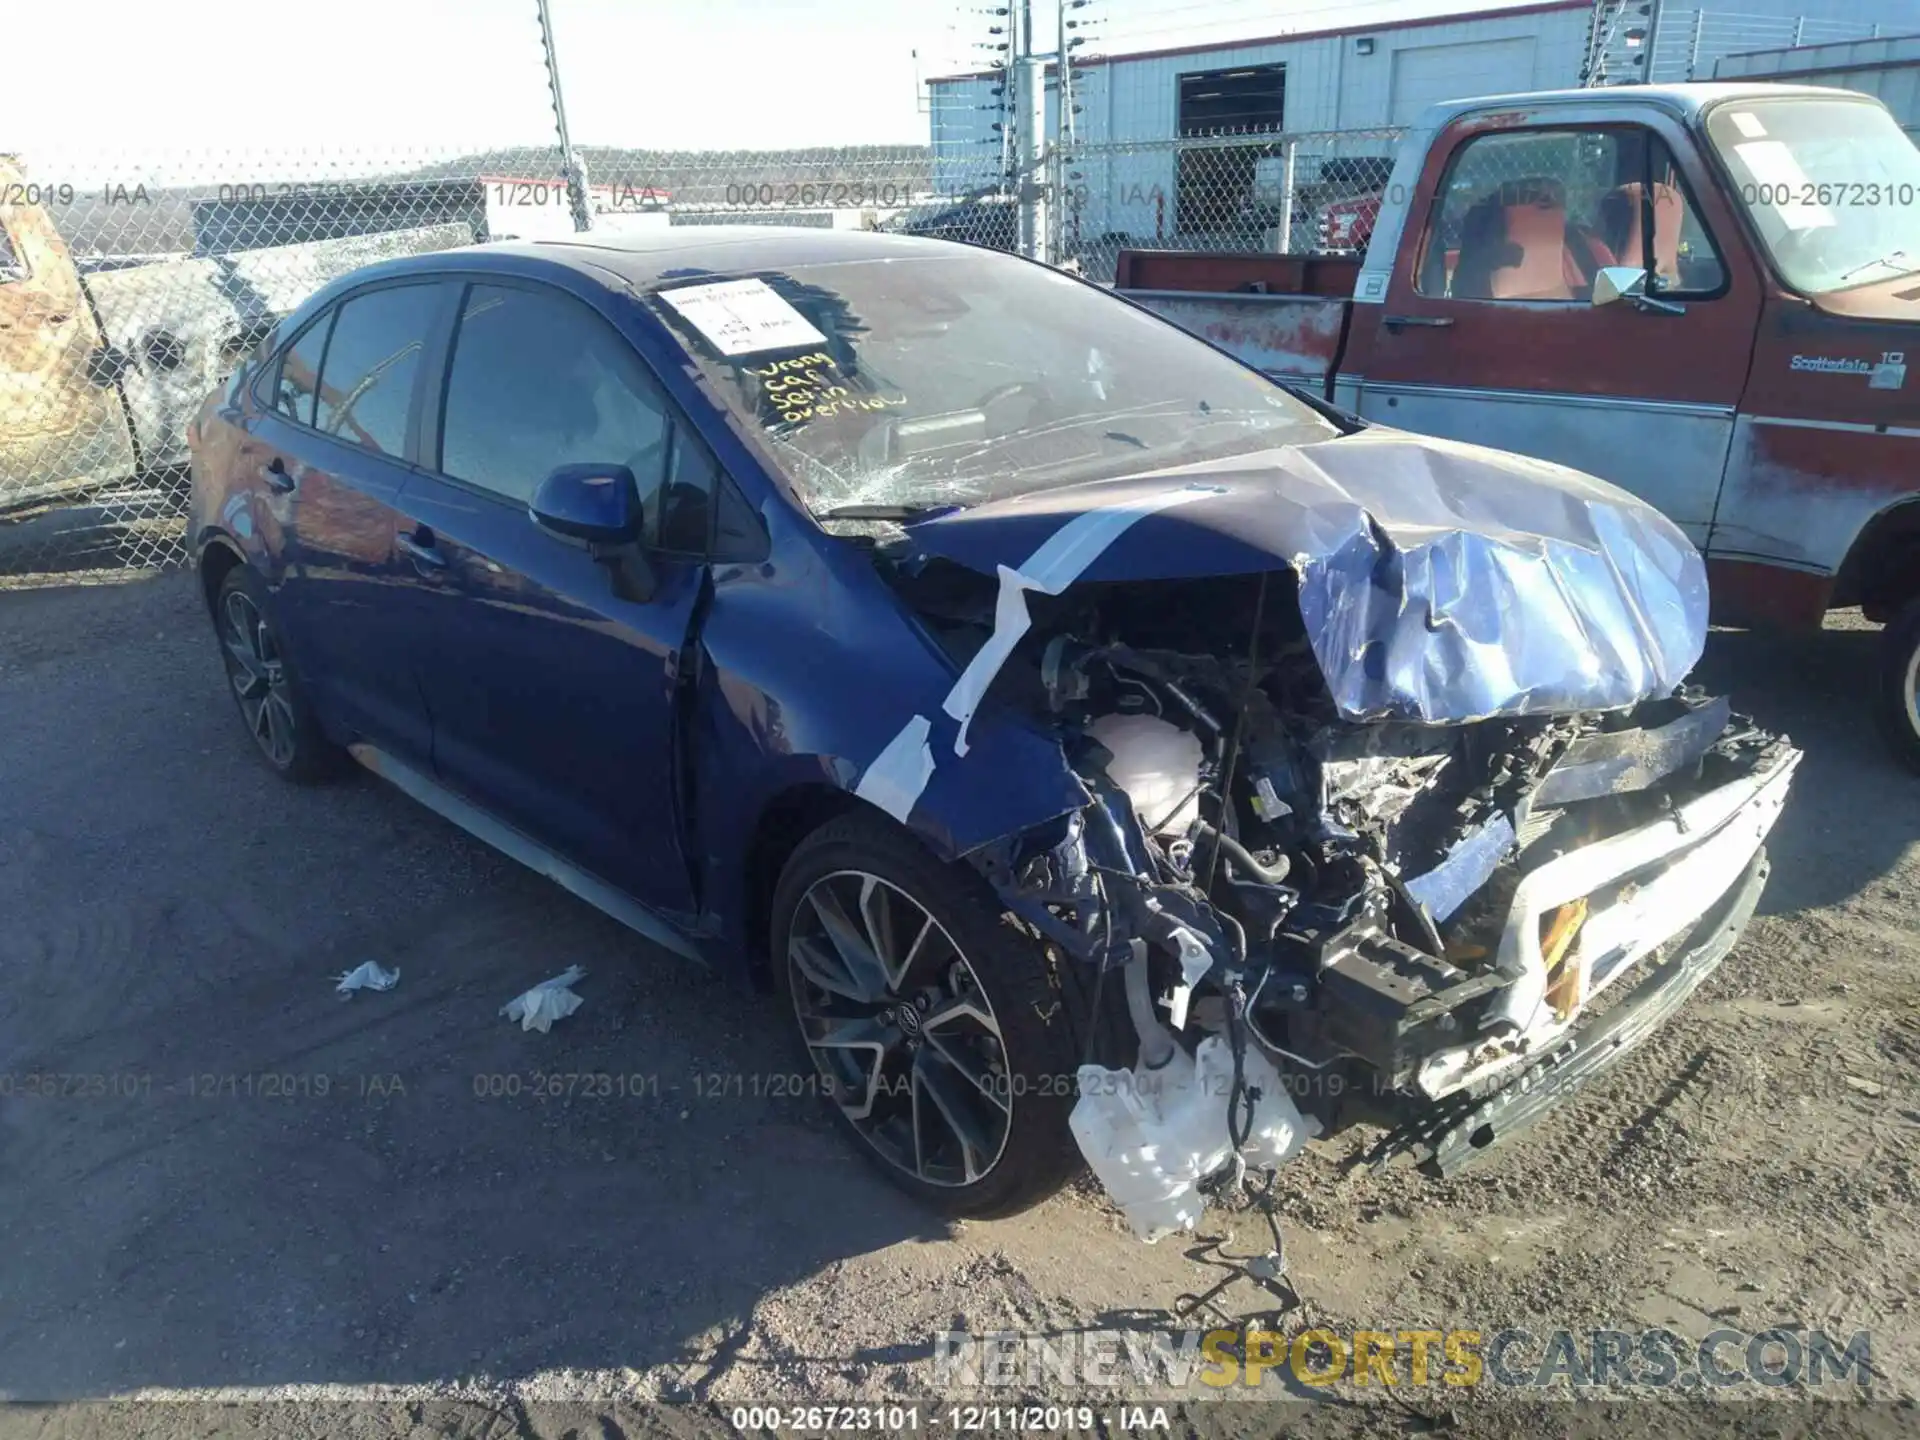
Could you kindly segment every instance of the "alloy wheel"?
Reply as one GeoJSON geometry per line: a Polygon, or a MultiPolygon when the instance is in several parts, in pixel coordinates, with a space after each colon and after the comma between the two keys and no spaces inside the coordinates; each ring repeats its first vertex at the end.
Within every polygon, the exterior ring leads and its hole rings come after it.
{"type": "Polygon", "coordinates": [[[1907,721],[1913,735],[1920,738],[1920,644],[1916,644],[1908,659],[1905,672],[1903,692],[1907,721]]]}
{"type": "Polygon", "coordinates": [[[241,590],[229,590],[223,601],[223,649],[227,670],[245,722],[261,750],[276,768],[285,769],[292,763],[296,746],[294,713],[287,687],[286,671],[269,628],[252,599],[241,590]]]}
{"type": "Polygon", "coordinates": [[[802,1035],[832,1098],[854,1129],[889,1163],[926,1184],[949,1187],[972,1185],[991,1171],[1006,1147],[1015,1099],[998,1020],[973,968],[945,930],[924,907],[895,885],[866,871],[848,870],[826,875],[812,884],[797,905],[786,937],[790,988],[802,1035]]]}

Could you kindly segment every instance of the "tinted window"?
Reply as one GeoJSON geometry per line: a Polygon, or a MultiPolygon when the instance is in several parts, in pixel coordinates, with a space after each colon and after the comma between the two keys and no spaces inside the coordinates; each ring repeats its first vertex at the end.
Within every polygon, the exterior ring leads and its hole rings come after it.
{"type": "Polygon", "coordinates": [[[556,293],[477,285],[466,294],[446,389],[440,470],[523,503],[550,471],[567,464],[621,464],[633,470],[651,530],[657,523],[659,494],[668,459],[666,407],[630,346],[586,305],[556,293]]]}
{"type": "Polygon", "coordinates": [[[661,550],[685,554],[704,554],[708,548],[712,526],[713,503],[718,477],[714,462],[700,443],[682,428],[675,430],[668,483],[663,487],[657,529],[651,538],[661,550]]]}
{"type": "Polygon", "coordinates": [[[1694,295],[1717,292],[1724,285],[1724,269],[1664,144],[1643,129],[1614,129],[1548,130],[1489,134],[1471,140],[1454,156],[1424,253],[1417,286],[1422,293],[1460,299],[1586,302],[1591,299],[1594,277],[1602,266],[1645,268],[1646,237],[1652,233],[1655,290],[1694,295]]]}
{"type": "Polygon", "coordinates": [[[319,368],[335,311],[330,311],[307,329],[282,356],[275,391],[274,408],[295,421],[309,425],[313,423],[314,398],[319,368]]]}
{"type": "Polygon", "coordinates": [[[350,299],[340,309],[325,354],[315,422],[318,428],[372,451],[396,457],[404,456],[410,401],[424,343],[442,290],[434,284],[382,288],[350,299]]]}

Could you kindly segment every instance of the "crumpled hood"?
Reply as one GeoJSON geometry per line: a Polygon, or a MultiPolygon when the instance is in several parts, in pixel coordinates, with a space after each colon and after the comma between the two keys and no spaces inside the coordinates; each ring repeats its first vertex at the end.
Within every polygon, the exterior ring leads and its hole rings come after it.
{"type": "Polygon", "coordinates": [[[1623,707],[1676,688],[1698,661],[1705,639],[1708,593],[1703,561],[1686,537],[1655,509],[1616,487],[1561,465],[1377,427],[1351,436],[1130,477],[1033,492],[914,523],[907,533],[917,549],[1028,589],[1056,587],[1028,579],[1044,568],[1061,575],[1065,548],[1073,581],[1144,581],[1251,573],[1284,565],[1294,572],[1307,635],[1337,708],[1349,719],[1456,723],[1475,719],[1623,707]]]}

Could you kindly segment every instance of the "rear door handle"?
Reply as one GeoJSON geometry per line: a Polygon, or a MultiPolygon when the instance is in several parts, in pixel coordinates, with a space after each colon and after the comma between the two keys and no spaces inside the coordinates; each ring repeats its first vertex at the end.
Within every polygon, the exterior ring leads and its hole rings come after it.
{"type": "Polygon", "coordinates": [[[408,554],[417,569],[423,574],[444,570],[448,563],[447,557],[438,550],[434,535],[429,528],[423,526],[410,533],[402,532],[397,537],[398,546],[408,554]]]}
{"type": "Polygon", "coordinates": [[[1389,329],[1396,330],[1405,327],[1429,328],[1438,329],[1450,328],[1455,324],[1452,317],[1390,315],[1383,317],[1382,324],[1389,329]]]}
{"type": "Polygon", "coordinates": [[[288,471],[281,457],[277,456],[261,467],[260,476],[270,488],[279,493],[288,493],[296,488],[296,481],[288,471]]]}

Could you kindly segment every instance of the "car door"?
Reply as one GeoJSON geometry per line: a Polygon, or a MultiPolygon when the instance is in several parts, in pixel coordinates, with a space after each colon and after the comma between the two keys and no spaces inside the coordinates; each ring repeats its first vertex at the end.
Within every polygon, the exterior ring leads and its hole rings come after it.
{"type": "Polygon", "coordinates": [[[1737,237],[1709,176],[1692,173],[1694,149],[1676,129],[1581,118],[1585,111],[1541,111],[1516,126],[1513,112],[1465,119],[1442,131],[1428,157],[1402,257],[1390,280],[1368,362],[1357,408],[1369,419],[1421,433],[1472,441],[1568,465],[1614,482],[1657,505],[1703,548],[1708,539],[1762,299],[1755,278],[1729,266],[1714,236],[1737,237]],[[1641,266],[1650,230],[1662,308],[1592,303],[1594,277],[1601,266],[1641,266]]]}
{"type": "Polygon", "coordinates": [[[441,781],[563,857],[662,913],[685,914],[692,906],[675,785],[674,688],[681,655],[706,578],[701,494],[712,494],[711,466],[627,340],[586,301],[552,287],[490,278],[467,288],[449,339],[442,401],[423,437],[425,469],[403,492],[401,545],[410,558],[409,642],[433,728],[433,764],[441,781]],[[627,465],[642,496],[653,591],[644,601],[619,597],[609,568],[581,545],[541,529],[528,506],[545,475],[567,464],[627,465]]]}
{"type": "Polygon", "coordinates": [[[423,764],[431,758],[429,720],[395,616],[398,579],[409,571],[396,551],[397,499],[410,474],[409,443],[424,381],[423,352],[444,311],[458,299],[458,284],[423,280],[384,284],[355,292],[315,317],[282,350],[271,383],[270,405],[243,446],[243,463],[256,466],[283,534],[279,613],[314,703],[336,733],[369,739],[423,764]]]}

